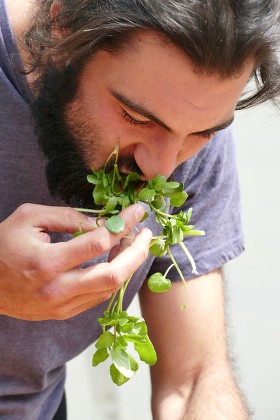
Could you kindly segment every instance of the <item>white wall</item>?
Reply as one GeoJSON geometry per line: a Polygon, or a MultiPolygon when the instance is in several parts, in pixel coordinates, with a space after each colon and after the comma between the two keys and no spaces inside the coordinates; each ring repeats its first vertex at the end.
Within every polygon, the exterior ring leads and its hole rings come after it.
{"type": "MultiPolygon", "coordinates": [[[[280,111],[266,105],[246,111],[239,111],[236,115],[237,148],[242,195],[244,232],[246,240],[246,252],[226,267],[226,288],[229,331],[232,352],[238,362],[240,383],[255,413],[254,420],[280,420],[280,304],[279,246],[280,230],[280,111]]],[[[119,389],[109,381],[108,367],[91,368],[92,347],[68,364],[68,377],[66,387],[70,420],[151,420],[149,405],[150,387],[147,368],[143,365],[134,379],[119,389]]],[[[129,312],[138,313],[138,304],[136,300],[129,312]]]]}
{"type": "Polygon", "coordinates": [[[235,353],[239,361],[241,382],[251,404],[255,411],[254,420],[280,420],[280,401],[279,397],[280,381],[280,279],[279,268],[280,256],[279,252],[280,224],[280,110],[266,106],[262,106],[255,109],[238,113],[236,128],[238,143],[238,157],[240,178],[242,191],[243,219],[246,243],[246,252],[235,261],[228,265],[229,281],[228,293],[231,330],[234,338],[235,353]]]}

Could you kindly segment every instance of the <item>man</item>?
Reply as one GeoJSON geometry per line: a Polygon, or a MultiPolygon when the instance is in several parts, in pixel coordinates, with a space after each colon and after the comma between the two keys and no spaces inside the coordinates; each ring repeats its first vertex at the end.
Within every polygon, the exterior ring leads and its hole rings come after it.
{"type": "Polygon", "coordinates": [[[151,370],[153,395],[152,406],[154,419],[248,419],[248,413],[229,366],[225,334],[221,266],[242,251],[243,243],[239,217],[239,192],[234,157],[234,146],[230,127],[236,107],[241,108],[279,95],[279,64],[275,52],[278,39],[279,9],[276,1],[220,1],[74,0],[48,1],[1,0],[1,72],[0,77],[1,159],[0,292],[1,334],[0,415],[8,419],[58,419],[61,412],[66,363],[98,338],[100,331],[97,321],[107,306],[107,301],[128,277],[137,270],[127,291],[125,308],[139,290],[142,311],[158,355],[158,362],[151,370]],[[137,204],[126,209],[121,214],[127,226],[121,234],[110,234],[104,226],[91,229],[92,220],[70,207],[80,205],[92,207],[91,189],[85,179],[91,167],[101,168],[117,143],[120,147],[120,172],[138,171],[144,181],[159,173],[185,183],[188,194],[187,207],[194,207],[194,224],[207,232],[205,238],[191,239],[187,244],[196,260],[199,275],[194,277],[180,252],[176,250],[176,257],[188,282],[188,295],[175,272],[169,274],[174,282],[170,292],[158,295],[148,291],[145,280],[151,273],[164,270],[169,264],[168,258],[153,258],[148,252],[151,235],[157,229],[151,217],[132,242],[123,239],[142,218],[145,209],[137,204]],[[254,75],[259,83],[256,91],[240,102],[240,96],[248,82],[254,75]],[[78,229],[81,222],[88,233],[73,239],[69,236],[78,229]],[[37,148],[37,137],[44,154],[44,159],[37,148]],[[48,190],[45,183],[44,171],[45,161],[48,190]],[[180,307],[186,298],[187,310],[180,307]],[[107,254],[120,241],[119,248],[107,254]]]}

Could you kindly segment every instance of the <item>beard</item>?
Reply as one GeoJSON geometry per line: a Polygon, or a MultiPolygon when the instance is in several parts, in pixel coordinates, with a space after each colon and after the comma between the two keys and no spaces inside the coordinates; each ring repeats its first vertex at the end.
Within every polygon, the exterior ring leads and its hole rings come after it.
{"type": "MultiPolygon", "coordinates": [[[[99,129],[89,131],[86,126],[79,117],[84,110],[79,110],[71,115],[71,119],[65,117],[65,110],[70,107],[77,95],[79,79],[84,63],[77,66],[70,66],[64,69],[59,69],[52,67],[46,68],[34,85],[35,94],[31,104],[32,111],[35,124],[35,131],[37,135],[40,147],[46,159],[46,177],[49,190],[52,196],[60,198],[68,205],[75,207],[81,207],[90,209],[95,207],[92,195],[92,185],[87,182],[87,175],[92,171],[86,164],[86,158],[80,149],[79,145],[90,144],[90,153],[94,156],[93,161],[100,161],[102,146],[106,140],[102,138],[102,134],[99,129]]],[[[129,171],[135,171],[141,175],[141,171],[132,155],[120,156],[118,162],[119,166],[129,171]]],[[[108,172],[112,167],[113,161],[106,166],[108,172]]]]}

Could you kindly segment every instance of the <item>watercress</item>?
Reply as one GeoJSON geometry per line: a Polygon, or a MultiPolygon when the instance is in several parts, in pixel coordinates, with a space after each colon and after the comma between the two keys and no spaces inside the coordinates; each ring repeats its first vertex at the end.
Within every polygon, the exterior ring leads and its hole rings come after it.
{"type": "MultiPolygon", "coordinates": [[[[168,291],[173,285],[167,276],[171,268],[175,267],[182,281],[186,287],[184,276],[171,251],[171,246],[176,244],[180,246],[192,266],[192,273],[197,273],[195,262],[183,241],[184,236],[199,236],[204,235],[204,231],[196,230],[194,225],[189,224],[192,213],[191,207],[187,212],[180,212],[172,215],[168,213],[168,206],[181,207],[189,196],[183,189],[183,183],[167,181],[166,177],[159,175],[147,182],[141,181],[139,174],[132,172],[126,175],[120,173],[118,167],[118,145],[108,158],[103,168],[99,170],[92,168],[92,172],[86,179],[94,186],[92,192],[94,203],[102,208],[100,210],[76,209],[83,212],[97,214],[97,226],[100,218],[106,219],[105,226],[112,233],[118,233],[124,230],[124,220],[118,215],[121,210],[138,201],[146,203],[154,214],[156,222],[161,226],[162,230],[161,234],[152,238],[150,245],[150,252],[158,258],[168,254],[172,263],[164,274],[155,272],[148,280],[148,286],[151,291],[159,293],[168,291]],[[108,170],[108,164],[113,159],[114,163],[112,169],[108,170]]],[[[117,292],[113,294],[102,318],[97,319],[103,331],[95,345],[96,349],[91,364],[95,366],[104,361],[110,356],[112,361],[110,368],[111,377],[114,383],[121,385],[128,381],[138,371],[138,363],[128,350],[129,343],[132,343],[141,360],[150,365],[154,365],[158,359],[152,343],[149,338],[146,324],[143,318],[131,316],[123,309],[123,300],[125,292],[130,280],[130,277],[117,292]]],[[[83,234],[82,226],[77,234],[83,234]]],[[[144,218],[148,217],[147,212],[144,218]]],[[[186,308],[183,303],[182,308],[186,308]]]]}

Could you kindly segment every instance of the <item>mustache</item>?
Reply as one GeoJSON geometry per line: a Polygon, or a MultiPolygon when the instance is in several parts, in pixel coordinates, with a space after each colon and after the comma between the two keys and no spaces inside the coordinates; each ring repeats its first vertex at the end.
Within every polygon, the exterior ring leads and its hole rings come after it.
{"type": "MultiPolygon", "coordinates": [[[[125,173],[135,172],[142,176],[144,175],[142,171],[138,165],[133,155],[119,155],[117,164],[118,164],[119,171],[125,173]]],[[[106,172],[110,172],[113,168],[115,163],[115,161],[114,157],[112,157],[106,166],[106,172]]]]}
{"type": "MultiPolygon", "coordinates": [[[[140,176],[144,176],[144,174],[138,165],[133,155],[119,155],[118,160],[118,168],[120,172],[121,173],[125,173],[135,172],[139,174],[140,176]]],[[[113,156],[108,162],[106,166],[106,173],[110,172],[113,168],[115,163],[115,160],[113,156]]],[[[176,180],[176,178],[174,172],[167,178],[168,183],[176,180]]]]}

